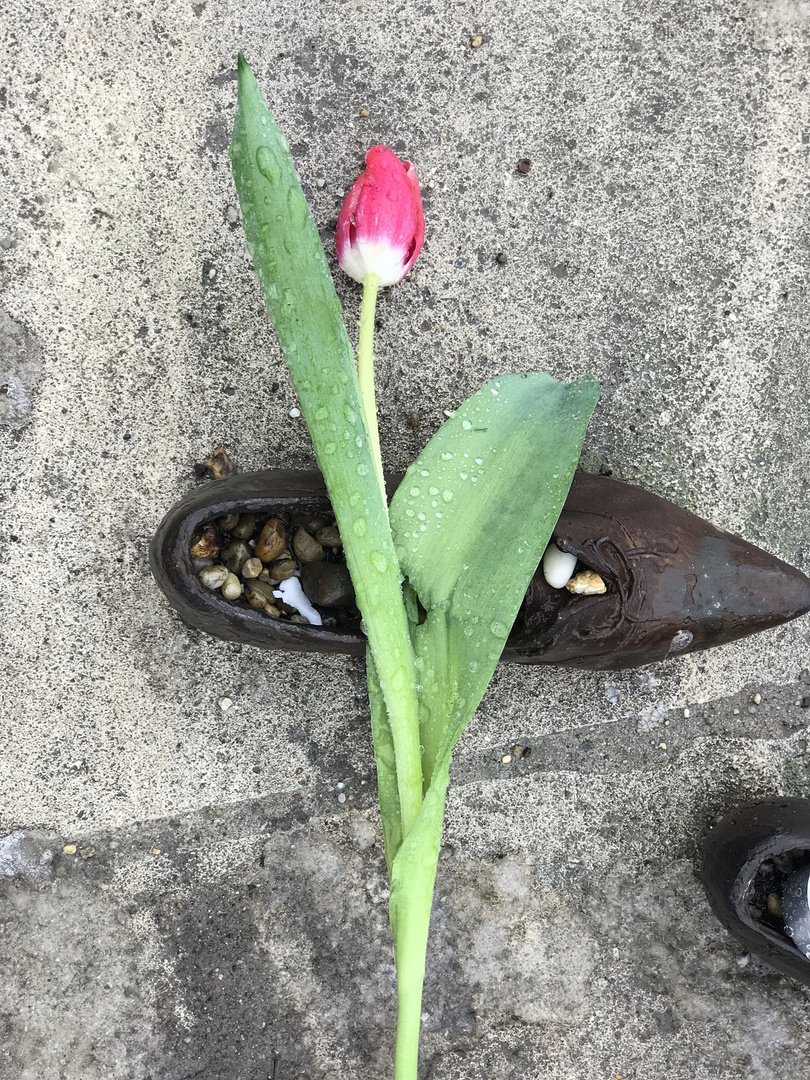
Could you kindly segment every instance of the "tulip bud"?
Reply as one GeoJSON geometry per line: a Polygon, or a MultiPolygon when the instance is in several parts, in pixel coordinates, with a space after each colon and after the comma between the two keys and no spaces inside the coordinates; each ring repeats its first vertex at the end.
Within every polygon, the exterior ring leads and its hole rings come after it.
{"type": "Polygon", "coordinates": [[[415,170],[410,162],[403,162],[387,147],[378,144],[366,154],[366,168],[354,184],[345,199],[338,218],[336,234],[336,251],[340,267],[356,281],[362,282],[367,274],[377,274],[381,286],[393,285],[403,279],[415,261],[423,245],[425,228],[420,193],[415,170]]]}

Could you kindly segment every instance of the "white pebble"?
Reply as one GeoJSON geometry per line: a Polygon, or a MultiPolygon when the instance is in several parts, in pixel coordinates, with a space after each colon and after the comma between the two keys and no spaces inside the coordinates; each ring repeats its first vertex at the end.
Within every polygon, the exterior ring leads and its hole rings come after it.
{"type": "Polygon", "coordinates": [[[263,569],[263,565],[259,559],[254,557],[246,560],[242,567],[241,573],[244,579],[249,579],[258,578],[263,569]]]}
{"type": "Polygon", "coordinates": [[[232,707],[233,703],[231,699],[223,696],[219,698],[217,703],[222,712],[225,713],[232,707]]]}
{"type": "Polygon", "coordinates": [[[289,410],[289,416],[292,418],[298,418],[302,415],[300,409],[294,407],[289,410]]]}
{"type": "Polygon", "coordinates": [[[229,572],[226,567],[219,565],[214,565],[204,568],[198,575],[201,584],[208,589],[213,591],[219,589],[227,579],[229,572]]]}
{"type": "Polygon", "coordinates": [[[242,590],[242,585],[237,576],[233,573],[229,572],[221,588],[221,592],[224,598],[231,600],[237,599],[241,596],[242,590]]]}
{"type": "Polygon", "coordinates": [[[570,579],[576,566],[577,560],[576,556],[562,551],[557,546],[552,540],[544,554],[542,563],[544,577],[550,587],[562,590],[570,579]]]}
{"type": "Polygon", "coordinates": [[[322,625],[322,618],[306,597],[299,580],[297,577],[292,577],[280,583],[278,590],[274,590],[274,596],[281,599],[287,604],[295,608],[298,612],[309,620],[310,624],[318,626],[322,625]]]}

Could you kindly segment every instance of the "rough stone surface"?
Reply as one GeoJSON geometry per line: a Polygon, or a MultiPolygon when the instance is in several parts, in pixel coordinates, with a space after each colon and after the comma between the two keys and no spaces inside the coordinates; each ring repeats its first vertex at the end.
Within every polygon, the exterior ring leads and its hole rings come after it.
{"type": "MultiPolygon", "coordinates": [[[[542,367],[561,379],[593,371],[603,391],[585,446],[582,466],[639,483],[810,570],[810,418],[805,359],[807,336],[810,5],[792,0],[582,0],[567,4],[328,0],[102,4],[8,0],[0,15],[7,52],[0,81],[0,540],[3,750],[0,773],[0,1080],[326,1080],[390,1076],[394,988],[363,668],[340,658],[267,654],[207,639],[180,624],[151,583],[145,554],[161,514],[195,482],[195,465],[223,446],[242,469],[311,466],[313,451],[244,251],[227,157],[238,49],[244,50],[289,141],[330,256],[337,209],[369,146],[382,141],[415,163],[423,187],[428,240],[413,273],[380,302],[376,345],[381,438],[387,468],[402,470],[452,407],[496,373],[542,367]]],[[[696,847],[714,817],[738,801],[781,792],[810,795],[810,620],[744,642],[624,676],[502,668],[458,748],[439,875],[425,1002],[423,1077],[717,1080],[807,1075],[807,991],[742,956],[710,913],[695,874],[696,847]],[[515,743],[532,753],[503,762],[515,743]]],[[[359,289],[341,277],[337,288],[351,322],[359,310],[359,289]]]]}

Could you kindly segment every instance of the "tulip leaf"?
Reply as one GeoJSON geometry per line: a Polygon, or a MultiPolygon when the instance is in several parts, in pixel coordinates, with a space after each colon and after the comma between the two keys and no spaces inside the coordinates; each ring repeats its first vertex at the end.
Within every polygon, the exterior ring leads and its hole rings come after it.
{"type": "Polygon", "coordinates": [[[301,189],[287,143],[266,106],[251,69],[240,54],[238,70],[238,107],[230,153],[249,251],[310,432],[319,465],[327,484],[375,664],[386,721],[379,726],[378,756],[384,781],[380,788],[387,835],[394,847],[418,814],[423,794],[413,652],[385,499],[370,446],[353,353],[317,228],[301,189]]]}
{"type": "Polygon", "coordinates": [[[450,417],[407,471],[391,503],[390,516],[400,567],[428,615],[423,625],[411,625],[419,681],[422,686],[420,721],[424,781],[429,785],[433,771],[451,751],[487,687],[519,609],[526,588],[541,559],[568,493],[588,422],[598,399],[598,384],[590,375],[566,385],[543,373],[504,375],[481,388],[450,417]]]}

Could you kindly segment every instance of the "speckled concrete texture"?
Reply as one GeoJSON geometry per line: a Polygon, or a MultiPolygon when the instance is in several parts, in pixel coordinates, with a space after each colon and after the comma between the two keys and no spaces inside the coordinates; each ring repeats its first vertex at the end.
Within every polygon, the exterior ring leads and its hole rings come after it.
{"type": "MultiPolygon", "coordinates": [[[[0,14],[5,50],[0,77],[0,601],[2,605],[0,807],[0,1080],[329,1080],[390,1075],[394,988],[363,668],[344,659],[265,654],[208,639],[180,625],[152,583],[145,558],[152,530],[214,447],[223,444],[241,469],[311,466],[314,458],[246,256],[226,154],[235,105],[235,55],[244,50],[286,135],[331,258],[336,213],[369,145],[381,140],[414,162],[423,185],[428,240],[414,272],[380,303],[377,353],[385,462],[402,469],[452,408],[495,373],[540,367],[563,379],[593,371],[603,391],[583,452],[583,466],[642,484],[810,571],[810,393],[807,386],[810,4],[796,0],[574,0],[557,3],[369,2],[6,2],[0,14]]],[[[810,793],[810,620],[742,643],[619,677],[502,668],[458,749],[440,870],[425,1002],[424,1078],[512,1080],[744,1080],[810,1073],[807,991],[740,953],[710,913],[694,870],[699,839],[718,813],[749,797],[810,793]],[[529,758],[500,761],[516,741],[533,749],[529,758]]],[[[342,278],[337,285],[350,320],[358,313],[358,288],[342,278]]]]}

